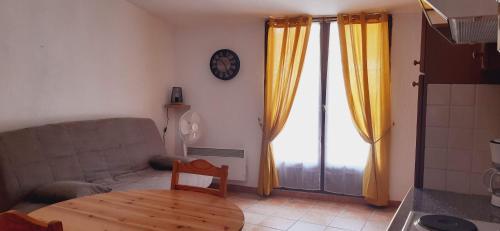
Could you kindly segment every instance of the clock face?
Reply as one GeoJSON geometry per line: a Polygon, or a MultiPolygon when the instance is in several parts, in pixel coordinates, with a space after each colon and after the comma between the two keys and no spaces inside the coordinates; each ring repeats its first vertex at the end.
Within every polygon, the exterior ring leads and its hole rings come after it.
{"type": "Polygon", "coordinates": [[[240,61],[236,53],[231,50],[227,49],[221,49],[214,53],[210,61],[210,69],[214,76],[222,80],[229,80],[233,78],[238,74],[240,67],[240,61]]]}

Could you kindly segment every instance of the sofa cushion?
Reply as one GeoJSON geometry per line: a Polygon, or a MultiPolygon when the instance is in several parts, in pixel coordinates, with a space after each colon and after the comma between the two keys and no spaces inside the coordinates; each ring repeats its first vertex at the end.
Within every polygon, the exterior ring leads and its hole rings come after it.
{"type": "Polygon", "coordinates": [[[33,129],[21,129],[21,130],[6,132],[0,134],[0,206],[0,210],[5,210],[22,200],[30,191],[39,186],[54,181],[49,161],[44,154],[38,139],[36,133],[33,129]]]}
{"type": "Polygon", "coordinates": [[[152,157],[149,161],[149,164],[153,169],[158,170],[172,170],[173,166],[173,162],[177,160],[181,161],[183,163],[187,163],[195,159],[193,159],[186,157],[180,156],[176,156],[158,155],[160,156],[156,156],[152,157]]]}
{"type": "Polygon", "coordinates": [[[38,140],[40,144],[40,148],[45,157],[48,161],[55,181],[68,180],[77,180],[82,181],[84,178],[79,164],[71,137],[63,125],[58,124],[54,125],[48,125],[34,128],[38,140]]]}
{"type": "Polygon", "coordinates": [[[71,122],[41,126],[0,133],[0,212],[7,210],[16,204],[24,200],[29,193],[38,187],[56,181],[94,181],[105,179],[148,168],[148,162],[151,157],[157,155],[165,155],[165,148],[157,127],[151,119],[139,118],[115,118],[109,119],[71,122]]]}
{"type": "Polygon", "coordinates": [[[74,181],[59,181],[41,186],[31,192],[28,198],[31,202],[51,204],[79,197],[102,193],[110,192],[111,188],[99,184],[74,181]]]}
{"type": "Polygon", "coordinates": [[[31,212],[49,205],[50,204],[42,203],[38,203],[26,201],[21,201],[23,202],[20,202],[10,209],[14,210],[19,211],[23,213],[27,214],[31,212]]]}

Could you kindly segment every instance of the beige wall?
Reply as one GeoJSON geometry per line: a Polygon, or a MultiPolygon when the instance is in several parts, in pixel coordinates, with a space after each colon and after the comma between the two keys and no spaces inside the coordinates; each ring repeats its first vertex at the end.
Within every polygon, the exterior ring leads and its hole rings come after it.
{"type": "MultiPolygon", "coordinates": [[[[192,109],[200,113],[203,119],[203,135],[201,140],[194,146],[220,148],[243,148],[248,158],[248,180],[240,184],[253,187],[257,186],[261,132],[257,124],[257,118],[261,116],[263,111],[264,31],[264,20],[233,19],[230,22],[212,21],[206,21],[194,26],[177,27],[175,32],[176,56],[176,85],[183,86],[186,102],[192,105],[192,109]],[[216,49],[229,48],[237,52],[241,60],[241,71],[235,79],[224,82],[213,77],[208,67],[209,59],[216,49]]],[[[394,119],[391,165],[391,200],[401,200],[406,192],[413,184],[416,118],[417,89],[411,87],[411,81],[418,79],[418,68],[412,65],[412,61],[419,58],[420,36],[420,14],[394,14],[394,21],[392,51],[393,121],[394,119]]]]}
{"type": "Polygon", "coordinates": [[[419,67],[413,65],[413,60],[420,60],[421,13],[393,14],[393,15],[393,30],[391,57],[392,76],[392,117],[394,124],[392,131],[391,138],[390,191],[391,199],[396,200],[401,200],[407,192],[409,188],[413,186],[416,136],[417,106],[418,94],[417,87],[411,87],[412,81],[418,81],[419,71],[419,67]]]}
{"type": "Polygon", "coordinates": [[[54,122],[120,116],[152,117],[159,127],[163,127],[164,120],[162,106],[165,102],[167,89],[171,87],[172,75],[172,53],[173,37],[168,25],[126,1],[120,0],[43,0],[0,0],[0,131],[8,130],[54,122]]]}
{"type": "MultiPolygon", "coordinates": [[[[247,157],[247,164],[248,168],[247,179],[243,184],[250,186],[256,186],[257,182],[260,153],[261,130],[258,124],[258,118],[263,114],[264,36],[264,19],[233,19],[229,21],[214,21],[202,22],[194,26],[177,27],[175,33],[175,55],[176,85],[183,87],[183,92],[186,102],[192,106],[192,110],[200,113],[202,120],[202,138],[193,146],[200,147],[244,149],[247,157]],[[213,76],[209,68],[209,60],[213,53],[221,48],[227,48],[236,52],[240,58],[241,66],[239,74],[233,79],[229,81],[222,81],[213,76]]],[[[177,153],[182,152],[179,143],[177,143],[177,153]]]]}

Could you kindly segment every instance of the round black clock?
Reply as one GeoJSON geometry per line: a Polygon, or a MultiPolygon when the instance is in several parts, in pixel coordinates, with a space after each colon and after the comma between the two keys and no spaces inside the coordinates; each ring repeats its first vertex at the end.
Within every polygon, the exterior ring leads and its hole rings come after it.
{"type": "Polygon", "coordinates": [[[211,58],[210,63],[210,69],[214,76],[222,80],[229,80],[233,78],[238,74],[240,67],[240,61],[237,55],[234,51],[227,49],[222,49],[215,52],[211,58]]]}

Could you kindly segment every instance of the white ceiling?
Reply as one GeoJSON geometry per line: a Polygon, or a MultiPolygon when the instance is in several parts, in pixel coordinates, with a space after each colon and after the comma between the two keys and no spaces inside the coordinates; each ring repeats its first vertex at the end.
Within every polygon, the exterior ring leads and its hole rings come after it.
{"type": "Polygon", "coordinates": [[[259,17],[291,15],[299,14],[322,15],[336,15],[340,12],[380,11],[399,12],[418,12],[419,9],[417,0],[127,0],[130,2],[153,13],[165,19],[174,24],[188,24],[211,17],[221,18],[225,18],[233,16],[244,17],[259,17]]]}

